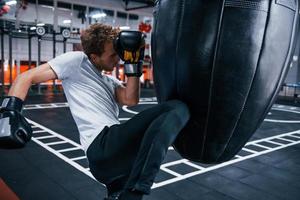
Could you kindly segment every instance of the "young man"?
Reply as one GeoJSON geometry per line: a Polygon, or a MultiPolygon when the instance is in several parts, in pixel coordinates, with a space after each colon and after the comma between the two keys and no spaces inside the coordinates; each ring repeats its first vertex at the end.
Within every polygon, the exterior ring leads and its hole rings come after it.
{"type": "Polygon", "coordinates": [[[31,135],[31,128],[20,112],[29,87],[33,84],[55,79],[61,79],[66,97],[73,117],[80,133],[80,141],[87,155],[91,172],[95,178],[107,186],[109,199],[133,200],[142,198],[143,194],[149,194],[153,182],[168,149],[180,131],[185,125],[189,118],[189,112],[187,106],[182,102],[175,100],[164,103],[139,113],[125,123],[120,125],[118,118],[119,111],[118,104],[131,106],[136,105],[139,101],[140,84],[139,79],[142,73],[141,68],[141,62],[143,58],[143,50],[144,40],[142,34],[136,31],[119,32],[108,25],[94,24],[82,33],[81,39],[83,52],[69,52],[59,56],[40,66],[19,75],[2,104],[0,130],[10,130],[10,139],[15,140],[22,138],[29,140],[31,135]],[[119,55],[125,62],[125,74],[129,77],[125,88],[116,78],[102,74],[103,70],[112,71],[119,61],[119,55]],[[4,121],[5,117],[15,122],[11,127],[4,121]]]}

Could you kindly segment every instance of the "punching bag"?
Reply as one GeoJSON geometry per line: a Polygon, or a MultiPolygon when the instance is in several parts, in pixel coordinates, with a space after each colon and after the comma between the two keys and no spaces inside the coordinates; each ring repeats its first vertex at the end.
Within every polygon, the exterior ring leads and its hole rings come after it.
{"type": "Polygon", "coordinates": [[[206,163],[217,163],[229,160],[238,153],[261,124],[271,107],[289,68],[290,59],[293,53],[298,21],[298,0],[161,0],[156,2],[154,13],[154,28],[152,34],[152,49],[154,80],[158,103],[173,99],[179,99],[187,104],[191,113],[191,118],[176,140],[173,146],[183,157],[191,160],[206,163]]]}

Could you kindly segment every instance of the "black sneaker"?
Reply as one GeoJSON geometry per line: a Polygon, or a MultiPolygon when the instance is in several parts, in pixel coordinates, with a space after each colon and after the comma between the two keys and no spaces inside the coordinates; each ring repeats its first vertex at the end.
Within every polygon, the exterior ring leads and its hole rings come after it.
{"type": "Polygon", "coordinates": [[[119,194],[120,196],[121,190],[120,192],[116,192],[111,194],[107,197],[104,198],[104,200],[118,200],[119,198],[119,194]]]}

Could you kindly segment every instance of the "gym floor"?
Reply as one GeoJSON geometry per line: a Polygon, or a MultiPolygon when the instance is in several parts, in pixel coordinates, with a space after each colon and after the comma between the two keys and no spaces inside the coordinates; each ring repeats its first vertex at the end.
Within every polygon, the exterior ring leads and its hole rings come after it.
{"type": "MultiPolygon", "coordinates": [[[[233,160],[217,165],[208,165],[192,162],[182,158],[170,147],[166,157],[157,176],[150,196],[145,196],[144,200],[254,200],[300,200],[300,104],[292,106],[277,103],[273,106],[264,122],[244,148],[233,160]]],[[[90,173],[84,153],[79,144],[79,135],[64,96],[58,95],[32,96],[27,97],[24,114],[33,126],[34,134],[31,142],[23,149],[11,150],[0,149],[0,182],[2,178],[0,185],[0,193],[4,191],[1,187],[7,186],[19,199],[26,200],[38,199],[43,200],[49,199],[64,200],[74,199],[81,200],[101,200],[106,193],[105,187],[94,179],[90,173]]],[[[141,100],[138,106],[120,108],[120,121],[124,122],[139,112],[157,104],[154,92],[150,90],[143,90],[141,100]]]]}

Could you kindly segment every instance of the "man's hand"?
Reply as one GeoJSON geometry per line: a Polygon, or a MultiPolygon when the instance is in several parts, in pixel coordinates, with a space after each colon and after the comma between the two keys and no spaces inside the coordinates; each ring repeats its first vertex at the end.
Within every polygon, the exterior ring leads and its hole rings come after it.
{"type": "Polygon", "coordinates": [[[125,63],[125,73],[128,77],[132,76],[136,77],[140,77],[142,74],[142,70],[144,54],[145,44],[144,34],[138,31],[121,31],[116,39],[115,39],[114,43],[114,47],[119,56],[125,63]]]}
{"type": "Polygon", "coordinates": [[[8,93],[8,97],[4,98],[2,105],[0,109],[0,148],[8,148],[23,147],[31,138],[32,134],[32,130],[30,125],[22,115],[21,112],[24,100],[31,85],[32,84],[39,83],[57,78],[55,72],[53,71],[48,63],[42,65],[20,74],[14,82],[8,93]]]}
{"type": "Polygon", "coordinates": [[[22,100],[18,98],[13,96],[9,96],[9,97],[4,98],[0,111],[0,143],[1,147],[8,148],[20,147],[24,147],[27,142],[31,140],[32,134],[32,130],[30,125],[22,115],[21,112],[23,104],[22,100]]]}

